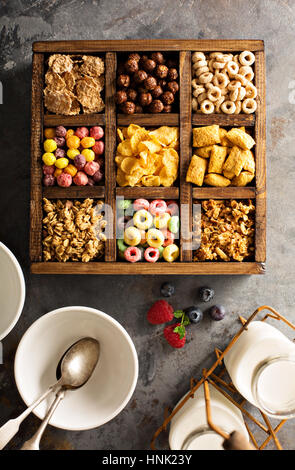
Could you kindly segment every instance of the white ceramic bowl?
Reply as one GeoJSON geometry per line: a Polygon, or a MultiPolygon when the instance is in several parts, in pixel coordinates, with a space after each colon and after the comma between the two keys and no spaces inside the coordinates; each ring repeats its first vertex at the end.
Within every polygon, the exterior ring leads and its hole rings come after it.
{"type": "MultiPolygon", "coordinates": [[[[56,367],[63,353],[75,342],[83,337],[92,337],[100,341],[101,351],[99,361],[89,381],[82,387],[74,391],[68,391],[51,419],[50,424],[59,428],[76,431],[91,429],[100,426],[114,418],[126,405],[132,396],[137,382],[138,372],[138,357],[133,343],[127,332],[118,322],[108,315],[95,309],[84,307],[72,306],[62,308],[49,312],[37,320],[26,332],[22,338],[17,349],[14,366],[15,378],[18,389],[26,405],[30,404],[52,384],[56,382],[56,367]]],[[[54,398],[52,395],[37,407],[34,412],[40,419],[44,418],[47,408],[54,398]]]]}
{"type": "Polygon", "coordinates": [[[13,254],[4,244],[0,242],[0,340],[7,336],[17,322],[21,314],[23,308],[25,297],[25,283],[22,270],[16,258],[13,254]]]}

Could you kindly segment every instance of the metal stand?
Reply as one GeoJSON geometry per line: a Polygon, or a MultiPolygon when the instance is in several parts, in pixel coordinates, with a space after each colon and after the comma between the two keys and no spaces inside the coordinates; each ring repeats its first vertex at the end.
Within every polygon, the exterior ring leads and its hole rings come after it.
{"type": "Polygon", "coordinates": [[[268,311],[260,321],[265,321],[269,318],[284,322],[293,330],[295,330],[295,326],[271,307],[267,306],[260,306],[247,320],[241,316],[239,318],[242,324],[241,328],[233,338],[223,352],[215,347],[216,360],[209,370],[203,369],[201,380],[197,381],[193,378],[190,381],[190,391],[170,414],[165,409],[165,417],[162,424],[155,433],[151,442],[151,448],[155,450],[155,443],[160,433],[166,429],[171,420],[189,399],[194,397],[194,394],[201,385],[204,389],[204,393],[208,426],[214,431],[219,434],[225,439],[230,438],[227,434],[214,424],[214,419],[211,414],[210,395],[208,383],[214,387],[242,412],[247,430],[249,435],[250,441],[257,450],[263,450],[273,440],[278,450],[284,450],[278,438],[277,434],[287,420],[281,420],[274,428],[271,424],[269,417],[257,408],[262,417],[262,422],[254,417],[250,412],[245,409],[245,405],[248,403],[245,398],[240,395],[227,375],[223,362],[223,358],[250,323],[258,314],[264,310],[268,311]],[[255,431],[251,431],[247,422],[251,422],[265,434],[265,438],[260,445],[255,437],[255,431]]]}

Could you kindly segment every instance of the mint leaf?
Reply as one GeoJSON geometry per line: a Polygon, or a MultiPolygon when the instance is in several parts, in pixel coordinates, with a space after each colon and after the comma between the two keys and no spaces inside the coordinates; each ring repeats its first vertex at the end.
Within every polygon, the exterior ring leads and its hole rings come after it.
{"type": "Polygon", "coordinates": [[[189,325],[190,323],[190,321],[187,315],[184,314],[182,321],[182,325],[185,326],[189,325]]]}
{"type": "Polygon", "coordinates": [[[184,311],[182,310],[178,310],[174,311],[174,317],[176,318],[180,318],[184,315],[184,311]]]}
{"type": "Polygon", "coordinates": [[[185,335],[185,327],[181,325],[178,326],[172,331],[179,334],[181,340],[185,335]]]}

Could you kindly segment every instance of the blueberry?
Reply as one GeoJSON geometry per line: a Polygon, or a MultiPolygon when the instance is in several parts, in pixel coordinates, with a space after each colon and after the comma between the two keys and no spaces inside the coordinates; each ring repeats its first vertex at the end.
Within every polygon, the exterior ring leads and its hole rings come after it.
{"type": "Polygon", "coordinates": [[[214,305],[216,306],[212,306],[209,310],[209,314],[210,314],[212,319],[216,321],[218,321],[222,320],[225,316],[226,312],[224,307],[221,305],[214,305]]]}
{"type": "Polygon", "coordinates": [[[190,307],[184,310],[185,313],[189,319],[191,323],[197,324],[198,323],[202,321],[203,317],[203,313],[200,309],[200,308],[193,306],[190,307]]]}
{"type": "Polygon", "coordinates": [[[168,283],[163,283],[161,286],[161,292],[162,296],[166,297],[170,297],[174,294],[175,290],[175,288],[172,284],[168,283]]]}
{"type": "Polygon", "coordinates": [[[212,288],[205,286],[206,287],[201,287],[199,291],[199,295],[201,300],[205,302],[208,302],[212,300],[214,296],[214,291],[212,288]]]}

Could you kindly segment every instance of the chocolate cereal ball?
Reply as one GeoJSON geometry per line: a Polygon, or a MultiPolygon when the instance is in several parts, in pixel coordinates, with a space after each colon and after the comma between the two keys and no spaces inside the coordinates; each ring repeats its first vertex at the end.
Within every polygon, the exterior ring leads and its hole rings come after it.
{"type": "Polygon", "coordinates": [[[158,85],[151,91],[153,92],[151,92],[154,99],[156,99],[160,97],[162,95],[163,91],[163,90],[160,85],[158,85]]]}
{"type": "Polygon", "coordinates": [[[126,72],[131,74],[137,71],[138,69],[138,61],[137,61],[133,58],[134,59],[130,58],[132,59],[128,59],[125,64],[125,68],[126,72]]]}
{"type": "Polygon", "coordinates": [[[121,105],[122,112],[125,114],[134,114],[135,110],[135,105],[134,103],[130,101],[127,101],[121,105]]]}
{"type": "Polygon", "coordinates": [[[135,101],[137,97],[137,91],[135,89],[129,88],[127,91],[127,95],[128,101],[135,101]]]}
{"type": "Polygon", "coordinates": [[[178,73],[176,69],[177,68],[170,68],[168,71],[168,79],[171,81],[173,81],[177,79],[178,77],[178,73]]]}
{"type": "Polygon", "coordinates": [[[163,111],[161,112],[166,113],[171,113],[172,111],[172,106],[170,105],[166,105],[163,107],[163,111]]]}
{"type": "Polygon", "coordinates": [[[168,67],[165,65],[158,65],[156,68],[156,75],[161,79],[163,79],[167,77],[168,73],[168,67]]]}
{"type": "Polygon", "coordinates": [[[120,74],[117,79],[117,83],[119,87],[124,88],[128,88],[130,84],[130,79],[129,75],[124,74],[120,74]]]}
{"type": "Polygon", "coordinates": [[[131,53],[128,55],[128,59],[133,59],[137,61],[137,63],[140,59],[140,55],[139,54],[134,52],[135,53],[131,53]]]}
{"type": "Polygon", "coordinates": [[[149,106],[149,112],[152,113],[161,113],[163,110],[164,106],[162,102],[163,101],[158,100],[154,100],[149,106]]]}
{"type": "Polygon", "coordinates": [[[157,81],[155,77],[150,76],[146,78],[144,82],[144,87],[148,90],[153,90],[157,85],[157,81]]]}
{"type": "Polygon", "coordinates": [[[136,114],[140,114],[143,113],[143,109],[142,106],[141,106],[137,104],[135,106],[135,112],[136,114]]]}
{"type": "Polygon", "coordinates": [[[154,69],[155,69],[157,64],[156,63],[155,61],[151,59],[147,59],[143,64],[143,66],[144,70],[148,73],[152,73],[154,69]]]}
{"type": "Polygon", "coordinates": [[[174,96],[172,92],[169,91],[165,91],[161,96],[161,100],[164,104],[165,105],[171,105],[174,101],[174,96]]]}
{"type": "Polygon", "coordinates": [[[179,86],[177,82],[175,81],[170,81],[172,82],[168,82],[167,86],[167,90],[173,93],[174,94],[178,92],[179,90],[179,86]]]}
{"type": "Polygon", "coordinates": [[[142,93],[140,93],[138,101],[139,101],[140,106],[144,107],[150,105],[152,101],[152,95],[150,93],[144,92],[142,93]]]}
{"type": "Polygon", "coordinates": [[[151,54],[151,59],[157,63],[158,64],[164,64],[165,60],[163,54],[160,52],[155,52],[151,54]]]}
{"type": "Polygon", "coordinates": [[[127,95],[126,91],[122,90],[119,90],[115,95],[115,102],[119,105],[120,105],[127,101],[127,95]]]}
{"type": "Polygon", "coordinates": [[[136,83],[138,84],[143,82],[148,76],[146,72],[143,70],[138,70],[138,71],[134,73],[133,78],[135,82],[136,83]]]}
{"type": "Polygon", "coordinates": [[[163,79],[159,79],[161,80],[158,80],[158,85],[162,87],[162,89],[166,89],[165,88],[167,85],[167,81],[163,79]]]}

